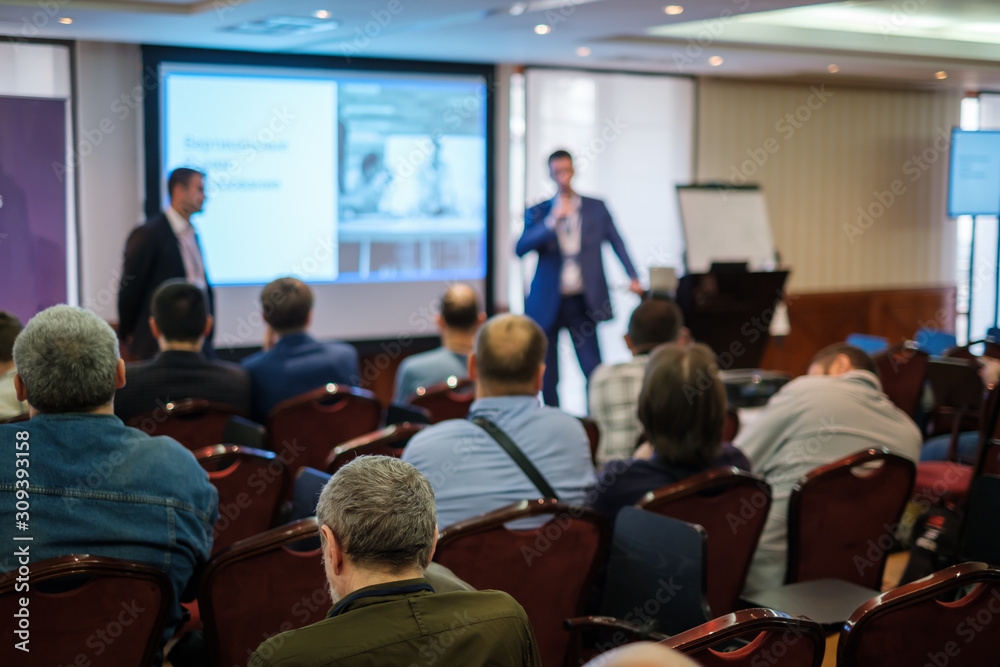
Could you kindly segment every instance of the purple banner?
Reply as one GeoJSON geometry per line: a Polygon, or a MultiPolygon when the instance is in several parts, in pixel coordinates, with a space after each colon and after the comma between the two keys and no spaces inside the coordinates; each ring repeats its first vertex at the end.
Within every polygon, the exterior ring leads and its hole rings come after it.
{"type": "Polygon", "coordinates": [[[64,100],[0,97],[0,309],[14,314],[24,323],[40,310],[67,300],[67,265],[65,156],[66,152],[66,104],[64,100]]]}

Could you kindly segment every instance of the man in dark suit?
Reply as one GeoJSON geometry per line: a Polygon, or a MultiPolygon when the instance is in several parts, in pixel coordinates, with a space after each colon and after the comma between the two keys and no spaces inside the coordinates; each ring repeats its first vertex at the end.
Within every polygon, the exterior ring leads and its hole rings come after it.
{"type": "Polygon", "coordinates": [[[183,280],[177,279],[165,282],[155,292],[152,299],[152,315],[148,324],[161,352],[154,359],[126,365],[126,385],[115,393],[114,413],[124,421],[163,408],[169,402],[192,398],[230,405],[243,415],[248,416],[251,408],[249,376],[236,364],[206,359],[201,350],[204,339],[212,327],[212,318],[207,312],[205,293],[201,289],[183,280]]]}
{"type": "Polygon", "coordinates": [[[354,347],[344,342],[319,342],[306,333],[312,317],[313,295],[308,285],[295,278],[282,277],[266,285],[261,294],[262,315],[268,326],[262,351],[244,359],[242,365],[251,377],[253,405],[252,417],[263,424],[270,412],[278,403],[330,383],[349,385],[352,377],[358,377],[359,365],[358,354],[354,347]]]}
{"type": "Polygon", "coordinates": [[[532,251],[537,252],[538,261],[524,313],[540,324],[548,339],[542,397],[547,405],[559,405],[557,392],[558,376],[558,332],[564,327],[569,329],[581,368],[588,379],[601,360],[596,330],[598,323],[612,318],[611,303],[602,260],[602,243],[608,241],[631,279],[629,290],[641,295],[643,291],[624,244],[603,201],[578,195],[570,186],[574,173],[571,154],[559,149],[548,158],[550,174],[558,189],[554,198],[526,210],[524,233],[515,247],[519,258],[532,251]]]}
{"type": "MultiPolygon", "coordinates": [[[[169,207],[161,214],[134,229],[126,242],[118,299],[119,320],[118,335],[120,340],[127,343],[131,357],[138,360],[151,358],[158,350],[157,343],[149,325],[152,295],[159,285],[172,278],[183,278],[205,291],[208,315],[214,314],[213,294],[208,280],[198,239],[190,220],[190,216],[201,211],[205,200],[203,173],[192,169],[178,168],[171,173],[168,179],[169,207]]],[[[204,352],[209,356],[213,356],[210,333],[206,340],[204,352]]]]}

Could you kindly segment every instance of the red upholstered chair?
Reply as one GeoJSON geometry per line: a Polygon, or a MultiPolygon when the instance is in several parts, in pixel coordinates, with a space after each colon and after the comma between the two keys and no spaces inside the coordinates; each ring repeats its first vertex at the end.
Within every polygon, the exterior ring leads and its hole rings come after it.
{"type": "Polygon", "coordinates": [[[947,665],[951,667],[977,667],[1000,664],[1000,642],[997,638],[997,626],[1000,622],[997,612],[1000,595],[1000,570],[990,568],[983,563],[961,563],[878,596],[857,609],[841,630],[838,648],[837,665],[947,665]],[[956,600],[955,596],[968,586],[974,587],[956,600]]]}
{"type": "Polygon", "coordinates": [[[377,455],[390,456],[398,458],[402,455],[403,449],[410,439],[425,427],[420,424],[405,423],[391,426],[348,441],[334,448],[327,457],[325,470],[332,475],[340,468],[359,456],[368,455],[377,455]]]}
{"type": "Polygon", "coordinates": [[[331,450],[338,445],[376,430],[380,427],[382,411],[381,405],[373,393],[363,389],[332,383],[279,403],[271,412],[267,421],[268,441],[286,467],[285,491],[290,492],[298,469],[306,466],[323,470],[331,450]]]}
{"type": "Polygon", "coordinates": [[[929,360],[928,354],[906,344],[900,344],[881,354],[875,356],[873,360],[878,370],[883,390],[890,400],[908,415],[915,418],[918,412],[929,360]]]}
{"type": "MultiPolygon", "coordinates": [[[[825,650],[825,635],[820,625],[804,617],[797,617],[767,609],[746,609],[717,618],[702,625],[662,641],[661,644],[688,655],[703,667],[756,667],[761,664],[779,667],[818,667],[822,664],[825,650]]],[[[871,662],[839,663],[860,667],[869,665],[916,664],[889,662],[871,662]]]]}
{"type": "Polygon", "coordinates": [[[552,500],[524,501],[450,526],[441,533],[434,558],[476,589],[495,589],[507,592],[521,604],[531,621],[543,665],[551,666],[563,665],[571,639],[561,626],[564,619],[581,616],[598,566],[603,563],[609,540],[607,519],[591,510],[572,506],[552,500]],[[551,520],[536,529],[512,530],[504,524],[534,516],[550,516],[551,520]]]}
{"type": "Polygon", "coordinates": [[[226,425],[233,416],[244,416],[232,406],[200,399],[187,399],[166,403],[165,407],[146,414],[135,416],[128,420],[127,425],[139,429],[152,436],[170,436],[191,450],[210,446],[224,442],[224,433],[226,425]]]}
{"type": "Polygon", "coordinates": [[[19,415],[18,415],[4,419],[0,419],[0,425],[14,423],[18,423],[30,420],[30,413],[24,413],[19,415]]]}
{"type": "Polygon", "coordinates": [[[315,538],[319,529],[314,516],[238,542],[215,556],[210,562],[203,576],[199,596],[199,605],[213,667],[229,667],[246,664],[250,655],[266,638],[283,631],[305,626],[324,619],[331,605],[326,577],[320,561],[320,550],[294,551],[289,546],[306,538],[315,538]]]}
{"type": "Polygon", "coordinates": [[[451,375],[446,381],[427,387],[418,387],[415,394],[407,399],[408,404],[428,410],[431,415],[431,423],[436,423],[449,419],[461,419],[466,417],[472,403],[475,399],[474,382],[468,379],[461,379],[451,375]]]}
{"type": "Polygon", "coordinates": [[[771,490],[769,485],[762,479],[733,467],[725,467],[710,470],[649,493],[636,505],[640,508],[703,526],[707,535],[707,597],[713,616],[735,611],[755,551],[771,505],[771,490]]]}
{"type": "Polygon", "coordinates": [[[880,590],[888,551],[878,548],[878,558],[871,560],[871,545],[886,540],[887,527],[897,523],[911,495],[916,467],[912,461],[884,450],[869,449],[843,458],[813,470],[798,482],[790,496],[788,522],[788,561],[785,583],[801,582],[829,578],[844,580],[871,589],[880,590]],[[859,567],[858,562],[866,562],[866,567],[859,567]]]}
{"type": "Polygon", "coordinates": [[[164,572],[149,565],[116,559],[85,555],[70,555],[36,562],[30,565],[30,592],[18,589],[18,571],[14,570],[0,577],[0,611],[9,630],[0,646],[0,665],[89,665],[93,667],[111,667],[151,665],[163,642],[164,625],[173,601],[172,585],[164,572]],[[17,649],[16,644],[24,639],[16,634],[21,598],[29,599],[26,619],[30,626],[29,654],[17,649]]]}
{"type": "Polygon", "coordinates": [[[600,440],[600,431],[596,422],[592,419],[588,417],[578,417],[586,432],[590,448],[592,461],[597,467],[597,456],[600,440]]]}
{"type": "Polygon", "coordinates": [[[234,445],[217,445],[195,451],[194,455],[208,472],[210,482],[217,488],[219,496],[219,517],[213,530],[213,555],[239,540],[259,534],[269,529],[282,495],[284,478],[284,467],[273,452],[234,445]]]}
{"type": "Polygon", "coordinates": [[[733,442],[738,434],[741,427],[738,409],[731,405],[728,406],[723,431],[723,442],[733,442]]]}

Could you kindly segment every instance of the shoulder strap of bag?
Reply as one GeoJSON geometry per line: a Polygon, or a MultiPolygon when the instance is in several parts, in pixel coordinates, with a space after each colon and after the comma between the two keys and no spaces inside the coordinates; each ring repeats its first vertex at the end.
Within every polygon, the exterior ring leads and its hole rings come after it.
{"type": "Polygon", "coordinates": [[[510,438],[506,433],[495,424],[487,419],[480,417],[470,420],[481,428],[498,443],[527,476],[540,492],[543,498],[551,498],[559,500],[558,495],[543,476],[522,451],[510,438]]]}

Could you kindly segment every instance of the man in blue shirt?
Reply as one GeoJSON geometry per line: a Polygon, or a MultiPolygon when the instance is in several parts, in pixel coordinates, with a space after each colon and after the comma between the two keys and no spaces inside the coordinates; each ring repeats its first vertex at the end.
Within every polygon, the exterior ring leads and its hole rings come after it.
{"type": "Polygon", "coordinates": [[[319,342],[306,333],[312,317],[313,297],[311,288],[300,280],[285,276],[266,285],[261,294],[262,315],[268,326],[263,350],[243,360],[242,365],[250,376],[252,393],[252,417],[263,424],[272,410],[278,403],[330,383],[350,385],[352,377],[358,377],[358,353],[354,347],[344,342],[319,342]]]}
{"type": "MultiPolygon", "coordinates": [[[[125,385],[125,366],[119,355],[118,339],[109,325],[91,312],[59,304],[33,317],[14,343],[15,384],[19,399],[28,401],[31,418],[28,422],[0,426],[0,439],[7,458],[0,466],[0,503],[12,513],[18,488],[22,490],[24,479],[16,475],[13,442],[27,442],[30,455],[30,520],[24,536],[30,536],[31,563],[63,555],[88,554],[146,563],[165,571],[173,586],[174,603],[168,616],[164,639],[171,637],[183,618],[179,601],[192,600],[194,591],[184,594],[211,553],[213,526],[217,517],[217,492],[192,454],[170,437],[149,437],[141,431],[127,427],[112,413],[115,390],[125,385]]],[[[0,527],[0,539],[12,546],[14,523],[12,514],[0,527]]],[[[7,571],[18,567],[11,559],[3,558],[0,569],[7,571]]]]}
{"type": "Polygon", "coordinates": [[[541,405],[538,398],[545,367],[546,338],[540,327],[528,317],[508,314],[492,317],[480,330],[468,367],[469,376],[475,383],[477,400],[470,407],[469,420],[448,420],[427,428],[413,437],[404,450],[403,459],[412,464],[427,477],[433,488],[437,506],[438,525],[443,528],[458,521],[509,505],[520,500],[538,498],[541,492],[495,440],[471,420],[481,416],[494,423],[518,446],[563,501],[578,505],[583,502],[585,489],[595,481],[587,436],[579,420],[558,409],[541,405]]]}
{"type": "Polygon", "coordinates": [[[418,387],[429,387],[445,381],[452,376],[463,378],[467,375],[467,358],[473,347],[477,330],[485,319],[485,314],[480,311],[477,294],[470,286],[460,283],[451,286],[442,297],[440,312],[436,317],[442,344],[440,348],[413,355],[403,359],[397,370],[394,402],[399,403],[405,401],[415,394],[418,387]]]}

